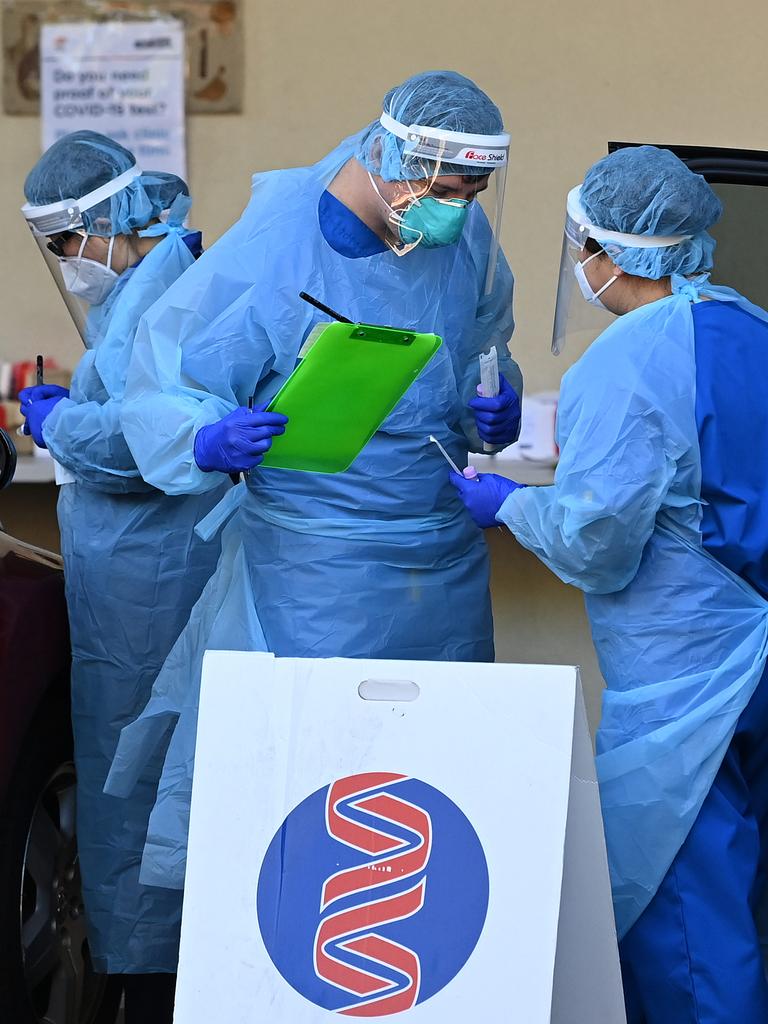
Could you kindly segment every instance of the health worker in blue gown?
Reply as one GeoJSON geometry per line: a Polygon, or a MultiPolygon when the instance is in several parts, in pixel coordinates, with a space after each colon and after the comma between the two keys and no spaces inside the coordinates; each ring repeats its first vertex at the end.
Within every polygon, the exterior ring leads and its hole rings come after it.
{"type": "Polygon", "coordinates": [[[121,423],[145,479],[169,494],[206,494],[231,472],[248,471],[235,520],[237,539],[224,535],[228,554],[195,612],[141,719],[124,731],[109,783],[110,792],[130,792],[137,765],[150,755],[169,722],[175,724],[145,852],[142,877],[157,884],[183,884],[201,654],[205,647],[268,650],[280,656],[490,661],[494,654],[486,546],[445,475],[445,461],[428,435],[436,436],[459,464],[486,442],[500,448],[518,437],[522,380],[507,348],[513,330],[512,275],[497,242],[509,141],[498,109],[477,85],[454,72],[427,72],[389,91],[375,120],[313,166],[255,174],[251,201],[241,219],[143,319],[134,351],[121,423]],[[332,475],[260,468],[265,431],[291,429],[291,423],[261,411],[295,368],[301,347],[316,324],[329,318],[298,297],[302,289],[353,321],[436,333],[444,340],[441,348],[347,471],[332,475]],[[479,355],[495,347],[503,377],[498,398],[478,398],[479,355]]]}
{"type": "Polygon", "coordinates": [[[473,485],[454,475],[454,482],[479,527],[503,524],[563,580],[583,589],[606,688],[597,745],[597,763],[630,1024],[757,1024],[768,1021],[768,994],[756,921],[768,851],[768,687],[765,675],[768,629],[768,410],[764,395],[768,369],[768,314],[733,290],[710,283],[715,244],[707,229],[719,219],[722,205],[708,184],[668,151],[646,146],[619,150],[596,164],[568,197],[565,246],[555,334],[556,349],[570,330],[588,327],[572,300],[616,317],[563,378],[558,420],[560,459],[553,487],[525,488],[491,474],[473,485]]]}
{"type": "Polygon", "coordinates": [[[230,482],[221,476],[210,490],[187,496],[168,495],[143,480],[123,436],[118,417],[132,345],[140,317],[195,261],[201,251],[201,234],[182,226],[191,204],[186,184],[174,174],[142,171],[129,151],[111,139],[86,130],[64,136],[45,153],[26,178],[23,213],[82,336],[86,349],[75,370],[71,390],[45,384],[25,389],[20,396],[28,433],[56,459],[61,484],[58,507],[72,643],[72,707],[77,775],[77,832],[90,953],[96,971],[126,976],[126,1020],[170,1021],[173,977],[177,964],[180,894],[139,884],[139,863],[162,762],[159,756],[145,765],[129,802],[103,795],[103,786],[121,728],[138,715],[150,696],[152,683],[217,563],[217,542],[202,544],[193,527],[223,495],[230,482]],[[143,1015],[149,1002],[153,1014],[143,1015]]]}

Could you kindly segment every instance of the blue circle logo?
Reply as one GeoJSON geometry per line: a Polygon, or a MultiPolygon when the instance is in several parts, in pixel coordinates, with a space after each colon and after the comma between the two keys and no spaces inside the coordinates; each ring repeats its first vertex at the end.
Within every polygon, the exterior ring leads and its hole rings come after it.
{"type": "Polygon", "coordinates": [[[381,772],[344,777],[306,797],[288,816],[270,843],[260,871],[257,901],[259,927],[267,950],[280,975],[301,995],[322,1008],[348,1016],[371,1017],[397,1014],[429,999],[460,973],[480,937],[487,913],[489,890],[488,869],[480,840],[466,816],[447,796],[424,782],[403,775],[381,772]]]}

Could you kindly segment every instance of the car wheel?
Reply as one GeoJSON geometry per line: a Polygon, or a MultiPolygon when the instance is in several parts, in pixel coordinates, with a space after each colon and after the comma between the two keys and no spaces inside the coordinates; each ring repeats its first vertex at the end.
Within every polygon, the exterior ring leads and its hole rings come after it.
{"type": "Polygon", "coordinates": [[[0,812],[0,1019],[20,1024],[115,1024],[121,995],[120,980],[92,971],[85,926],[75,828],[75,775],[68,707],[59,701],[44,707],[31,726],[8,789],[5,805],[0,812]]]}

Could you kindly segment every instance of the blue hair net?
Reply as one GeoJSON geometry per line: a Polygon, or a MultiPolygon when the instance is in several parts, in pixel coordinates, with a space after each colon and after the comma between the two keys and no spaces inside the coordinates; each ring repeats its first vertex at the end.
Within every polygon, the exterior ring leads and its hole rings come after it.
{"type": "MultiPolygon", "coordinates": [[[[136,162],[134,155],[120,144],[106,136],[90,131],[84,130],[71,133],[58,140],[46,151],[27,176],[23,189],[28,202],[36,206],[42,206],[68,199],[78,199],[113,180],[133,167],[136,162]]],[[[132,232],[136,228],[142,228],[170,207],[178,195],[189,195],[188,185],[178,176],[163,172],[144,172],[117,193],[83,213],[83,226],[90,234],[105,237],[132,232]]]]}
{"type": "MultiPolygon", "coordinates": [[[[403,125],[416,124],[459,132],[494,135],[504,132],[502,114],[488,96],[470,79],[452,71],[431,71],[418,74],[388,92],[383,102],[383,110],[403,125]]],[[[387,181],[415,179],[429,176],[435,167],[422,159],[409,158],[403,154],[403,140],[389,132],[376,119],[364,133],[356,157],[366,169],[387,181]]],[[[488,169],[442,163],[439,172],[445,175],[487,175],[488,169]]]]}
{"type": "Polygon", "coordinates": [[[671,151],[649,146],[621,148],[599,161],[587,172],[580,193],[580,200],[590,223],[605,230],[644,235],[690,234],[690,239],[671,247],[643,249],[622,246],[612,242],[600,243],[616,265],[632,275],[655,279],[674,274],[689,275],[711,270],[715,241],[706,230],[720,218],[722,210],[721,202],[705,179],[692,171],[671,151]]]}

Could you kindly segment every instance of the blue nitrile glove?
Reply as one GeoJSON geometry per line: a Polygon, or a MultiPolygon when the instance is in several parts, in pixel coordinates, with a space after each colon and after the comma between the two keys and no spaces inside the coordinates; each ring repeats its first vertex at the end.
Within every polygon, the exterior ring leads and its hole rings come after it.
{"type": "Polygon", "coordinates": [[[194,456],[196,464],[204,472],[245,472],[261,463],[265,454],[271,446],[273,436],[284,434],[288,418],[282,414],[266,412],[266,404],[251,409],[240,407],[217,422],[203,427],[197,432],[194,442],[194,456]]]}
{"type": "Polygon", "coordinates": [[[450,480],[459,492],[459,496],[477,526],[483,528],[499,525],[496,516],[507,497],[516,490],[526,486],[496,474],[479,474],[475,479],[468,479],[451,471],[450,480]]]}
{"type": "Polygon", "coordinates": [[[52,384],[42,384],[24,388],[19,392],[20,410],[26,421],[23,428],[23,433],[32,436],[36,445],[41,448],[46,448],[42,433],[43,423],[56,404],[64,398],[69,398],[69,390],[61,386],[52,384]]]}
{"type": "Polygon", "coordinates": [[[500,388],[498,396],[490,398],[478,397],[467,403],[474,412],[478,433],[482,440],[495,446],[505,446],[516,440],[519,432],[521,413],[521,407],[519,397],[504,376],[500,374],[500,388]]]}

